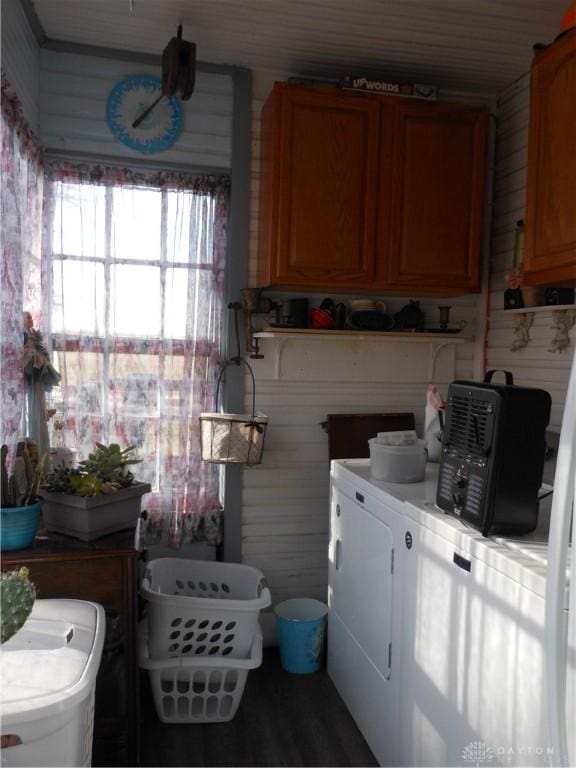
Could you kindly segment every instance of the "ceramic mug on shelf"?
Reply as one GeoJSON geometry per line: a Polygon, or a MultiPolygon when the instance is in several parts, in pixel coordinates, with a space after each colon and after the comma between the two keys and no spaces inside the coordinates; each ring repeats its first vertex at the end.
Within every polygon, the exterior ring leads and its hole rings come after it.
{"type": "Polygon", "coordinates": [[[348,303],[349,303],[351,313],[370,311],[378,311],[384,313],[386,309],[386,305],[383,301],[370,299],[362,299],[350,299],[348,303]]]}

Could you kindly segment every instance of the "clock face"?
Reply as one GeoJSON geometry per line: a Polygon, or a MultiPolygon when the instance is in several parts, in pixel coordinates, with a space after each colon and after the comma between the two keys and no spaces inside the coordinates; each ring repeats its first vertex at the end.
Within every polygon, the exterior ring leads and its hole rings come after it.
{"type": "Polygon", "coordinates": [[[146,75],[136,75],[124,79],[115,85],[108,98],[106,117],[110,130],[115,137],[131,149],[147,154],[164,151],[172,145],[181,133],[183,123],[182,106],[175,96],[164,96],[146,118],[135,129],[132,124],[161,94],[161,79],[146,75]]]}

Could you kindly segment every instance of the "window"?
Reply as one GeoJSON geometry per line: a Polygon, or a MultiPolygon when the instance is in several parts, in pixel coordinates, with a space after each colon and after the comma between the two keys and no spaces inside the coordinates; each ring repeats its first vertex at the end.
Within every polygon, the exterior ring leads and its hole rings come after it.
{"type": "Polygon", "coordinates": [[[130,179],[100,178],[94,183],[94,170],[89,178],[54,178],[50,186],[48,296],[51,307],[51,334],[56,366],[62,375],[61,402],[53,403],[63,414],[65,442],[84,457],[97,441],[134,445],[143,463],[136,468],[137,478],[152,483],[151,503],[157,521],[176,518],[195,539],[204,527],[201,518],[219,507],[217,471],[199,460],[199,412],[213,409],[214,385],[222,334],[227,183],[203,179],[173,189],[170,185],[134,184],[130,179]]]}

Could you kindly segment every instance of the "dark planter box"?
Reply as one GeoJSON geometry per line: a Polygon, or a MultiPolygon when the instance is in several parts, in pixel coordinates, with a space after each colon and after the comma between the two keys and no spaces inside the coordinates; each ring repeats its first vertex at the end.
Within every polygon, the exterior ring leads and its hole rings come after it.
{"type": "Polygon", "coordinates": [[[135,527],[140,514],[142,496],[152,490],[149,483],[137,483],[132,486],[118,490],[114,493],[91,497],[84,497],[61,493],[41,492],[44,501],[42,512],[44,526],[49,530],[70,535],[85,541],[90,541],[117,531],[135,527]]]}

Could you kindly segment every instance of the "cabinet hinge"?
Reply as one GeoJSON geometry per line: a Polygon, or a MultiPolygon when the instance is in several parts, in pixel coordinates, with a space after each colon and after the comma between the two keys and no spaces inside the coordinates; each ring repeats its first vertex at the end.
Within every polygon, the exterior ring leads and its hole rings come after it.
{"type": "Polygon", "coordinates": [[[391,551],[391,574],[395,573],[394,572],[395,555],[395,551],[393,548],[391,551]]]}
{"type": "Polygon", "coordinates": [[[388,668],[391,669],[392,651],[392,644],[390,641],[388,648],[388,668]]]}

